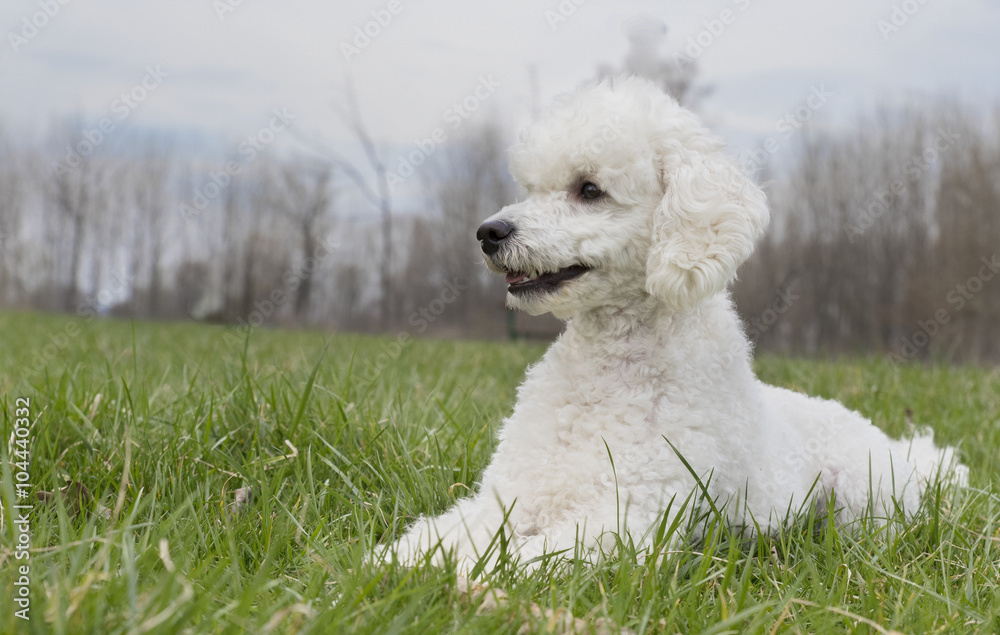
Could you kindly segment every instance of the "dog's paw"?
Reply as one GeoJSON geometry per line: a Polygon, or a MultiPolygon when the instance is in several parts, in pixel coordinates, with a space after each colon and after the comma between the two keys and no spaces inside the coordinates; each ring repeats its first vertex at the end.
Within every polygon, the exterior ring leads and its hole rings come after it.
{"type": "Polygon", "coordinates": [[[413,525],[397,540],[377,547],[369,556],[373,561],[408,568],[414,568],[422,564],[442,566],[444,558],[444,543],[433,531],[433,525],[425,519],[413,525]]]}

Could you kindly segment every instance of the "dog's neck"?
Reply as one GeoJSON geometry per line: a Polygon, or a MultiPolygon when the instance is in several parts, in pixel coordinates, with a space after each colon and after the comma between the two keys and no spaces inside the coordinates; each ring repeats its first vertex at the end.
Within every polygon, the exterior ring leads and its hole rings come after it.
{"type": "Polygon", "coordinates": [[[726,294],[720,294],[708,299],[694,309],[679,311],[668,308],[666,304],[651,295],[644,294],[640,299],[632,299],[623,306],[610,305],[592,308],[578,313],[569,318],[567,331],[573,331],[582,338],[603,341],[625,338],[633,338],[644,333],[655,334],[680,334],[693,328],[700,330],[705,320],[714,318],[732,322],[736,320],[733,304],[726,294]]]}
{"type": "Polygon", "coordinates": [[[644,364],[673,372],[695,362],[690,355],[706,356],[705,364],[715,359],[729,372],[740,374],[749,372],[750,347],[730,298],[724,293],[706,300],[696,308],[679,312],[669,309],[665,304],[650,296],[624,307],[602,307],[582,312],[569,319],[566,332],[560,339],[584,358],[603,359],[612,367],[618,361],[629,367],[640,356],[644,364]]]}

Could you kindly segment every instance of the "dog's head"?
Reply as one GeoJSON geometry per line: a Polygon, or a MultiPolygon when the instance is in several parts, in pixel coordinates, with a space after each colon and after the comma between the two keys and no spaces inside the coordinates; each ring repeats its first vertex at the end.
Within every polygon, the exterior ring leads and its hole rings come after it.
{"type": "Polygon", "coordinates": [[[623,78],[591,85],[557,102],[547,114],[528,128],[510,152],[512,174],[528,193],[526,198],[489,218],[477,231],[489,268],[507,275],[509,306],[537,314],[551,311],[560,318],[601,306],[625,307],[652,296],[674,311],[696,307],[701,301],[724,290],[753,249],[769,218],[764,194],[722,151],[722,143],[705,129],[695,117],[645,79],[623,78]]]}

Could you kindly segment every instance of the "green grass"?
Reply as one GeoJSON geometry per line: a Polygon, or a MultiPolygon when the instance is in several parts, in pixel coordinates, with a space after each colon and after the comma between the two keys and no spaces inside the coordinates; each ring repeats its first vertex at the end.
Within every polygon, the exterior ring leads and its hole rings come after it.
{"type": "Polygon", "coordinates": [[[5,446],[1,493],[6,511],[0,546],[0,631],[45,633],[192,632],[516,632],[525,624],[544,633],[544,621],[531,617],[531,605],[568,611],[592,623],[603,617],[636,632],[993,632],[1000,632],[1000,466],[1000,373],[984,369],[899,367],[879,360],[826,362],[763,358],[757,367],[764,380],[841,400],[862,411],[894,436],[905,432],[907,408],[916,424],[932,426],[941,442],[959,444],[972,473],[968,491],[942,493],[895,536],[862,526],[849,531],[801,519],[776,536],[741,543],[720,530],[672,555],[639,563],[626,543],[617,556],[597,565],[575,563],[525,574],[506,565],[482,576],[511,595],[506,607],[483,614],[455,589],[452,572],[430,568],[407,570],[365,563],[366,546],[389,538],[419,514],[439,512],[467,493],[491,453],[495,428],[512,405],[524,368],[543,353],[538,345],[408,340],[298,332],[256,331],[245,347],[236,330],[197,325],[108,322],[27,314],[0,314],[0,392],[3,439],[12,437],[16,398],[31,398],[31,484],[49,492],[76,480],[91,490],[101,509],[75,517],[60,506],[35,503],[31,515],[30,622],[13,617],[17,565],[9,507],[16,502],[5,446]],[[243,512],[230,511],[235,489],[250,487],[255,495],[243,512]]]}

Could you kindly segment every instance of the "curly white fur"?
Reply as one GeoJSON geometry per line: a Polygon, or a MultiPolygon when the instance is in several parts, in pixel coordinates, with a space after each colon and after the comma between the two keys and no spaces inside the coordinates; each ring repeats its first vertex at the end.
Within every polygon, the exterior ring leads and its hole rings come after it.
{"type": "Polygon", "coordinates": [[[752,372],[750,346],[725,289],[768,224],[765,195],[722,152],[722,145],[694,116],[643,79],[625,78],[586,87],[559,102],[524,133],[510,153],[512,172],[528,196],[490,218],[511,224],[515,231],[486,262],[494,271],[536,274],[582,264],[591,270],[548,294],[508,294],[508,305],[535,314],[551,312],[569,324],[518,389],[516,408],[500,429],[498,446],[475,494],[439,517],[419,519],[384,555],[412,565],[430,550],[436,563],[448,552],[467,570],[483,555],[501,526],[522,563],[549,552],[596,547],[608,532],[629,532],[637,541],[648,541],[672,498],[671,515],[699,485],[669,444],[689,462],[734,527],[773,529],[807,501],[823,506],[835,491],[837,522],[847,522],[868,510],[885,519],[898,506],[910,513],[918,509],[923,487],[943,467],[954,482],[965,484],[968,470],[956,463],[953,449],[936,447],[928,434],[908,442],[892,440],[863,417],[837,403],[762,384],[752,372]],[[594,183],[606,194],[594,201],[579,196],[582,182],[594,183]]]}

